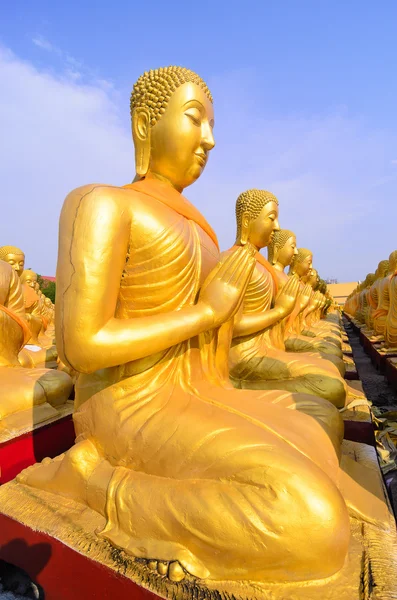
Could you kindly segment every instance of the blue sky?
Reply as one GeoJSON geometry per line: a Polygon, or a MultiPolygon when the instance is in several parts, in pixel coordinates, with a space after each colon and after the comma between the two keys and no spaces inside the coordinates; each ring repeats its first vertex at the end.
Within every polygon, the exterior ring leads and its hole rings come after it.
{"type": "Polygon", "coordinates": [[[135,80],[144,70],[175,63],[194,69],[207,81],[214,95],[216,145],[202,178],[185,193],[200,208],[217,232],[223,250],[234,243],[234,202],[240,192],[253,186],[269,189],[279,197],[281,226],[296,231],[299,245],[312,248],[320,275],[345,281],[361,279],[397,246],[396,226],[397,140],[397,35],[397,6],[396,2],[286,0],[282,1],[198,2],[69,1],[65,2],[4,0],[0,5],[0,131],[0,181],[4,206],[0,227],[0,244],[22,245],[26,252],[28,266],[47,275],[55,273],[58,217],[64,196],[74,187],[94,181],[121,185],[133,178],[133,153],[129,124],[129,92],[135,80]]]}

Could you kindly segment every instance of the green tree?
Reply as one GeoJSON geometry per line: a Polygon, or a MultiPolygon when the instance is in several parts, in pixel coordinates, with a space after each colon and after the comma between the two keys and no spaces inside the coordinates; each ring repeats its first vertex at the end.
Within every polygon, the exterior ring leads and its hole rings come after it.
{"type": "Polygon", "coordinates": [[[50,281],[43,279],[43,277],[42,276],[38,274],[37,278],[40,288],[42,292],[46,297],[50,298],[53,303],[55,303],[56,286],[55,282],[50,281]]]}

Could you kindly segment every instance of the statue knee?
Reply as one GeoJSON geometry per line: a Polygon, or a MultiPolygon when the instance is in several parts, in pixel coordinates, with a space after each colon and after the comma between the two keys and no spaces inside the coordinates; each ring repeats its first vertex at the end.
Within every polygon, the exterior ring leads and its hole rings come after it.
{"type": "Polygon", "coordinates": [[[50,370],[46,370],[39,379],[38,382],[43,388],[48,403],[55,407],[65,403],[69,397],[73,387],[73,383],[71,377],[66,373],[62,371],[50,370]]]}
{"type": "Polygon", "coordinates": [[[307,522],[312,523],[311,530],[304,535],[302,531],[301,550],[302,568],[308,568],[308,578],[325,578],[337,573],[343,566],[347,555],[350,537],[350,524],[346,505],[339,491],[335,486],[329,487],[322,486],[321,491],[308,491],[305,501],[307,514],[307,522]]]}

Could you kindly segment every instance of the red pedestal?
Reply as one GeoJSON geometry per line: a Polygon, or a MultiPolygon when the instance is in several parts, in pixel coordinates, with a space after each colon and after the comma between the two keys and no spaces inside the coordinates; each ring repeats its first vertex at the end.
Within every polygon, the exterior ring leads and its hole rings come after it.
{"type": "Polygon", "coordinates": [[[344,434],[344,439],[351,441],[362,443],[375,447],[376,443],[373,424],[368,422],[350,421],[345,421],[344,424],[345,429],[344,434]]]}
{"type": "Polygon", "coordinates": [[[142,600],[158,600],[159,596],[143,588],[108,568],[85,557],[46,534],[34,531],[28,527],[3,515],[0,515],[0,558],[23,569],[28,573],[32,580],[41,585],[45,593],[45,600],[117,600],[121,599],[142,600]]]}
{"type": "Polygon", "coordinates": [[[52,458],[68,450],[74,443],[75,435],[72,415],[69,415],[54,422],[0,444],[0,483],[3,484],[14,478],[25,468],[48,457],[52,458]]]}

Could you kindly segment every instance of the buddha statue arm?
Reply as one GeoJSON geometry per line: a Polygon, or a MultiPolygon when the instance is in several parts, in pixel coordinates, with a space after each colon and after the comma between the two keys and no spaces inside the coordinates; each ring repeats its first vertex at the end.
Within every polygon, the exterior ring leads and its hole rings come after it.
{"type": "Polygon", "coordinates": [[[253,334],[270,327],[274,325],[291,313],[294,308],[299,287],[299,280],[296,278],[291,278],[284,286],[278,295],[276,299],[274,308],[263,312],[251,313],[242,314],[240,319],[235,324],[233,334],[234,338],[253,334]]]}
{"type": "Polygon", "coordinates": [[[233,253],[212,278],[195,305],[185,307],[177,311],[130,319],[115,318],[119,290],[132,230],[131,208],[100,187],[94,194],[88,193],[82,198],[78,192],[72,192],[65,203],[60,222],[60,257],[57,270],[59,276],[58,293],[60,300],[60,310],[57,317],[61,343],[60,351],[61,359],[78,371],[87,373],[143,358],[164,350],[221,324],[231,318],[238,308],[253,268],[254,260],[251,252],[243,247],[233,253]]]}

